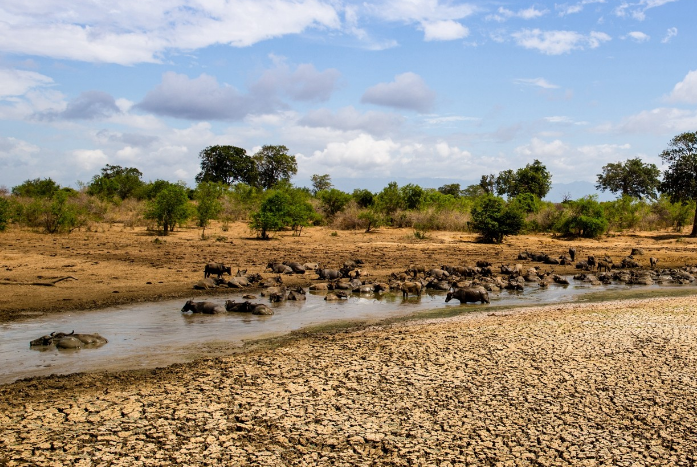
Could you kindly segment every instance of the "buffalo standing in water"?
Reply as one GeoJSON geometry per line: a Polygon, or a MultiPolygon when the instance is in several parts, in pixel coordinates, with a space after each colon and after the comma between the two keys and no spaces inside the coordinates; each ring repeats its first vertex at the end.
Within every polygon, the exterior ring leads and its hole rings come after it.
{"type": "Polygon", "coordinates": [[[480,301],[482,303],[490,303],[488,292],[482,288],[463,288],[455,290],[454,292],[448,292],[445,301],[448,302],[453,298],[458,299],[461,303],[474,302],[480,301]]]}

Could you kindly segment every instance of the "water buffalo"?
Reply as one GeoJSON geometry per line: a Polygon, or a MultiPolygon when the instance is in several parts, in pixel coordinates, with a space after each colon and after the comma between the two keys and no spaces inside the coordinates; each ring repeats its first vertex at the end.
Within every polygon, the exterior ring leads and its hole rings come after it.
{"type": "Polygon", "coordinates": [[[576,248],[574,247],[570,247],[568,251],[571,262],[575,261],[576,252],[576,248]]]}
{"type": "Polygon", "coordinates": [[[476,266],[481,268],[488,267],[492,266],[492,263],[488,261],[480,260],[476,262],[476,266]]]}
{"type": "Polygon", "coordinates": [[[597,263],[597,269],[599,273],[603,268],[606,272],[610,272],[612,268],[612,263],[604,260],[599,260],[597,263]]]}
{"type": "Polygon", "coordinates": [[[212,262],[207,264],[204,268],[204,278],[208,278],[209,276],[213,274],[217,275],[219,279],[221,278],[224,273],[231,275],[231,267],[227,267],[222,263],[218,263],[212,262]]]}
{"type": "Polygon", "coordinates": [[[458,299],[461,303],[474,302],[480,301],[482,303],[490,303],[489,296],[487,291],[481,288],[464,288],[462,289],[458,289],[453,292],[448,292],[445,301],[448,302],[453,299],[458,299]]]}
{"type": "Polygon", "coordinates": [[[658,262],[658,259],[654,257],[651,257],[649,258],[650,266],[652,269],[655,268],[658,262]]]}
{"type": "Polygon", "coordinates": [[[325,296],[324,300],[327,301],[335,301],[348,298],[348,296],[345,292],[341,291],[340,291],[329,293],[325,296]]]}
{"type": "Polygon", "coordinates": [[[341,278],[342,274],[340,270],[335,269],[319,268],[317,270],[318,278],[322,280],[333,280],[341,278]]]}
{"type": "Polygon", "coordinates": [[[301,287],[297,286],[299,287],[294,288],[289,291],[287,296],[287,300],[295,301],[299,301],[306,300],[306,294],[305,290],[301,287]]]}
{"type": "Polygon", "coordinates": [[[255,304],[248,301],[241,303],[236,303],[235,301],[227,300],[225,303],[225,309],[230,312],[237,312],[250,313],[256,315],[273,315],[274,313],[272,309],[263,304],[255,304]]]}
{"type": "Polygon", "coordinates": [[[205,301],[201,302],[195,302],[189,299],[181,310],[182,312],[191,311],[192,313],[215,314],[220,313],[224,313],[226,310],[224,306],[216,304],[212,302],[205,301]]]}
{"type": "Polygon", "coordinates": [[[591,255],[589,255],[587,259],[587,265],[590,270],[594,270],[597,264],[597,262],[595,256],[591,255]]]}
{"type": "Polygon", "coordinates": [[[300,274],[305,274],[306,270],[306,269],[303,264],[296,262],[294,262],[284,261],[283,264],[291,268],[293,272],[293,273],[300,274]]]}
{"type": "Polygon", "coordinates": [[[412,277],[416,277],[420,273],[425,273],[425,267],[421,265],[413,265],[413,264],[409,266],[405,272],[412,275],[412,277]]]}
{"type": "Polygon", "coordinates": [[[291,267],[279,262],[269,262],[267,265],[266,269],[270,269],[273,273],[280,274],[293,274],[293,270],[291,267]]]}
{"type": "Polygon", "coordinates": [[[438,280],[443,280],[449,277],[450,275],[447,271],[440,269],[432,269],[428,271],[427,271],[426,275],[434,278],[438,280]]]}
{"type": "Polygon", "coordinates": [[[409,294],[416,295],[417,297],[421,297],[422,285],[420,282],[403,282],[400,287],[404,299],[408,298],[409,294]]]}
{"type": "Polygon", "coordinates": [[[194,289],[201,290],[207,290],[211,289],[216,288],[218,287],[219,283],[217,279],[212,277],[208,277],[196,283],[193,287],[194,289]]]}
{"type": "Polygon", "coordinates": [[[55,332],[34,340],[30,342],[30,346],[41,346],[56,345],[56,347],[65,349],[69,348],[98,347],[107,343],[107,339],[96,333],[92,334],[76,333],[73,331],[69,334],[60,332],[56,333],[55,332]]]}

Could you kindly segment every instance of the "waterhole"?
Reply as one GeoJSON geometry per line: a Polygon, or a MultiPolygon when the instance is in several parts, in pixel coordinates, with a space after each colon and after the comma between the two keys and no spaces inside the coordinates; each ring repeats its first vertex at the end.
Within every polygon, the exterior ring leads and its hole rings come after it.
{"type": "MultiPolygon", "coordinates": [[[[310,326],[329,324],[336,321],[354,321],[377,320],[414,314],[422,311],[461,306],[456,300],[445,303],[445,292],[439,293],[424,293],[420,298],[412,297],[404,300],[400,294],[368,295],[354,295],[346,300],[331,302],[324,301],[324,295],[308,294],[306,301],[269,304],[276,314],[269,316],[258,316],[242,313],[207,315],[184,313],[180,311],[186,300],[177,300],[134,304],[100,310],[56,314],[16,321],[0,325],[0,384],[6,384],[22,378],[37,376],[91,371],[152,368],[188,361],[208,355],[219,355],[248,341],[281,335],[310,326]],[[73,332],[79,333],[99,333],[110,341],[100,348],[88,348],[76,350],[59,350],[54,347],[42,348],[30,348],[29,341],[52,332],[73,332]]],[[[510,306],[568,302],[581,299],[585,293],[601,291],[619,291],[631,287],[624,285],[594,287],[581,282],[568,286],[552,285],[544,289],[532,286],[521,292],[490,293],[491,305],[510,306]]],[[[196,300],[208,300],[222,304],[228,299],[243,301],[241,293],[232,293],[227,296],[201,297],[196,300]]],[[[462,311],[485,309],[489,305],[469,304],[462,311]]],[[[268,303],[268,299],[260,296],[253,302],[268,303]]]]}

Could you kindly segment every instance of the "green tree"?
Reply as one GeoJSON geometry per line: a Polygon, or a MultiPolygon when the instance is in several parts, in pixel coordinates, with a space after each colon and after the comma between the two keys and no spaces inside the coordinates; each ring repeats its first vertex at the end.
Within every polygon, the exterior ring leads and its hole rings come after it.
{"type": "MultiPolygon", "coordinates": [[[[664,172],[660,191],[668,195],[672,203],[686,203],[697,200],[697,132],[687,132],[676,136],[669,142],[669,148],[663,151],[660,156],[664,163],[668,164],[668,168],[664,172]]],[[[697,237],[697,211],[694,217],[691,237],[697,237]]]]}
{"type": "Polygon", "coordinates": [[[459,183],[454,183],[450,184],[447,184],[440,187],[437,190],[441,193],[446,195],[450,195],[456,198],[460,197],[462,193],[461,187],[459,183]]]}
{"type": "Polygon", "coordinates": [[[352,193],[352,197],[358,206],[362,208],[366,208],[372,206],[374,203],[375,195],[370,191],[366,189],[360,189],[356,188],[352,193]]]}
{"type": "Polygon", "coordinates": [[[384,224],[384,217],[378,212],[374,208],[369,208],[359,213],[357,217],[365,223],[366,227],[365,232],[367,233],[371,232],[372,229],[377,228],[384,224]]]}
{"type": "Polygon", "coordinates": [[[513,188],[509,195],[514,197],[522,193],[530,193],[536,196],[540,199],[544,199],[551,188],[551,181],[552,175],[542,163],[538,160],[534,160],[533,164],[528,164],[523,168],[516,170],[515,181],[513,188]]]}
{"type": "Polygon", "coordinates": [[[516,235],[522,230],[525,221],[523,212],[518,206],[513,203],[507,203],[500,197],[489,194],[481,197],[476,200],[471,211],[472,220],[470,228],[479,233],[483,241],[501,243],[505,236],[516,235]]]}
{"type": "Polygon", "coordinates": [[[5,230],[10,219],[10,204],[8,200],[4,196],[0,195],[0,232],[5,230]]]}
{"type": "Polygon", "coordinates": [[[297,164],[295,156],[288,154],[288,147],[281,145],[274,146],[268,145],[264,145],[253,157],[257,170],[258,180],[256,185],[264,189],[269,189],[273,187],[281,181],[289,182],[292,176],[297,173],[297,164]]]}
{"type": "Polygon", "coordinates": [[[186,187],[180,184],[170,184],[162,189],[148,205],[145,214],[146,218],[155,220],[158,226],[162,226],[163,234],[165,235],[174,230],[174,226],[178,223],[180,224],[186,221],[190,216],[189,201],[186,187]]]}
{"type": "Polygon", "coordinates": [[[311,178],[313,195],[317,195],[319,192],[331,189],[333,185],[331,181],[330,175],[326,174],[322,175],[315,174],[311,176],[311,178]]]}
{"type": "Polygon", "coordinates": [[[12,188],[12,194],[18,196],[36,198],[50,198],[62,188],[54,181],[50,178],[42,179],[37,178],[32,180],[27,180],[21,184],[12,188]]]}
{"type": "Polygon", "coordinates": [[[607,231],[609,225],[601,205],[597,200],[597,196],[593,195],[584,197],[578,200],[564,202],[565,211],[552,228],[556,232],[566,236],[578,236],[588,238],[594,238],[598,237],[607,231]]]}
{"type": "Polygon", "coordinates": [[[604,192],[607,190],[622,197],[628,196],[641,199],[648,198],[655,200],[657,199],[657,191],[660,186],[660,176],[661,172],[655,164],[644,164],[639,157],[622,162],[610,163],[602,167],[602,173],[597,175],[597,181],[596,188],[604,192]]]}
{"type": "Polygon", "coordinates": [[[222,210],[222,204],[220,199],[224,192],[223,186],[219,183],[205,182],[200,182],[194,193],[194,198],[197,202],[196,209],[196,217],[198,222],[198,226],[202,228],[201,238],[205,240],[205,228],[209,225],[211,220],[216,219],[222,210]]]}
{"type": "Polygon", "coordinates": [[[335,216],[338,212],[342,211],[351,199],[351,195],[335,188],[330,189],[317,192],[317,197],[320,201],[324,212],[330,217],[335,216]]]}
{"type": "Polygon", "coordinates": [[[482,175],[480,180],[479,185],[483,191],[487,194],[494,194],[495,190],[496,181],[496,177],[493,173],[488,175],[482,175]]]}
{"type": "Polygon", "coordinates": [[[488,192],[483,188],[481,184],[474,184],[468,186],[462,190],[462,196],[466,198],[476,198],[484,195],[488,192]]]}
{"type": "Polygon", "coordinates": [[[259,237],[263,239],[268,239],[270,231],[277,231],[289,227],[299,234],[303,227],[308,225],[315,216],[314,210],[308,201],[300,190],[269,190],[259,209],[251,215],[250,228],[257,231],[259,237]]]}
{"type": "Polygon", "coordinates": [[[111,165],[107,164],[101,171],[101,175],[95,175],[88,186],[87,190],[88,194],[107,200],[112,200],[117,197],[123,200],[130,197],[138,197],[144,185],[142,178],[142,172],[136,168],[130,167],[122,167],[118,165],[111,165]]]}
{"type": "Polygon", "coordinates": [[[412,184],[410,183],[400,188],[401,196],[403,204],[406,209],[413,210],[419,209],[421,206],[425,196],[424,190],[418,185],[412,184]]]}
{"type": "Polygon", "coordinates": [[[195,177],[196,183],[207,182],[221,183],[228,186],[236,182],[242,182],[246,184],[256,186],[258,182],[258,170],[257,163],[254,158],[247,155],[245,149],[228,145],[218,145],[205,148],[199,154],[201,161],[201,172],[195,177]]]}
{"type": "Polygon", "coordinates": [[[84,224],[86,220],[86,215],[72,199],[75,194],[60,189],[49,198],[45,197],[37,197],[24,209],[23,214],[24,219],[27,224],[33,227],[42,227],[46,233],[72,232],[76,228],[84,224]]]}
{"type": "Polygon", "coordinates": [[[375,197],[375,203],[376,207],[379,211],[389,215],[393,214],[394,212],[403,208],[403,204],[402,193],[397,183],[393,181],[388,183],[388,185],[379,193],[375,197]]]}
{"type": "Polygon", "coordinates": [[[515,187],[517,180],[516,174],[513,170],[509,169],[501,172],[496,176],[494,183],[494,187],[496,194],[500,196],[505,195],[511,197],[515,195],[511,194],[515,191],[515,187]]]}

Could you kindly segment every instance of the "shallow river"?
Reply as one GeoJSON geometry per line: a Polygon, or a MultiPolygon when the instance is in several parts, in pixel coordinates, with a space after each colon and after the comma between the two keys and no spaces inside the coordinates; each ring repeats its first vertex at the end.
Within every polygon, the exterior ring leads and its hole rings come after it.
{"type": "MultiPolygon", "coordinates": [[[[153,368],[191,360],[200,356],[243,345],[244,341],[286,334],[304,327],[340,321],[376,320],[413,314],[421,311],[460,306],[456,299],[445,304],[445,292],[424,294],[420,299],[415,297],[403,300],[401,295],[389,294],[381,296],[354,296],[340,302],[326,302],[323,295],[308,294],[306,301],[281,303],[271,305],[275,312],[273,316],[257,316],[241,313],[230,313],[218,315],[195,315],[179,312],[186,300],[180,300],[133,304],[100,310],[57,314],[0,324],[0,385],[26,377],[103,370],[153,368]],[[100,348],[88,348],[77,350],[59,350],[54,347],[38,350],[29,346],[29,341],[52,332],[73,332],[79,333],[99,333],[110,341],[100,348]]],[[[566,302],[582,299],[582,294],[604,290],[621,290],[631,288],[622,284],[600,287],[577,283],[569,286],[552,285],[548,288],[529,287],[522,293],[504,291],[490,295],[492,305],[530,305],[566,302]]],[[[232,293],[228,296],[200,297],[195,300],[210,300],[222,304],[227,299],[242,301],[242,293],[232,293]]],[[[466,308],[481,310],[488,305],[470,304],[466,308]]],[[[268,303],[268,299],[260,296],[254,302],[268,303]]]]}

